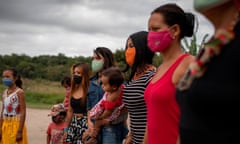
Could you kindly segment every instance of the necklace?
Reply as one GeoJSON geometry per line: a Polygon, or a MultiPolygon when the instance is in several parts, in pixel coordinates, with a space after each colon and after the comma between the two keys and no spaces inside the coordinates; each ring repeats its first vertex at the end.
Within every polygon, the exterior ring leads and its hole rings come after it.
{"type": "Polygon", "coordinates": [[[191,63],[190,64],[188,69],[186,73],[180,81],[178,85],[178,87],[180,90],[184,90],[189,88],[194,78],[197,78],[202,76],[206,70],[207,66],[207,65],[211,60],[214,57],[220,54],[221,52],[222,46],[227,44],[228,43],[234,38],[234,34],[232,31],[228,31],[225,29],[220,29],[218,30],[217,30],[215,35],[209,42],[205,44],[204,48],[201,49],[198,55],[195,60],[191,63]]]}
{"type": "Polygon", "coordinates": [[[142,76],[143,74],[150,70],[154,69],[156,68],[152,65],[148,64],[146,64],[143,69],[139,70],[136,71],[133,78],[135,80],[142,76]]]}

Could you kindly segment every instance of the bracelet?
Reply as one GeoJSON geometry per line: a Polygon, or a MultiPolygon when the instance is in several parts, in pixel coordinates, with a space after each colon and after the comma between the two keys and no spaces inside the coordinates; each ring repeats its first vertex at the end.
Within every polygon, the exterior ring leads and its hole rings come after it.
{"type": "Polygon", "coordinates": [[[64,132],[67,132],[68,131],[68,127],[65,127],[64,130],[64,132]]]}

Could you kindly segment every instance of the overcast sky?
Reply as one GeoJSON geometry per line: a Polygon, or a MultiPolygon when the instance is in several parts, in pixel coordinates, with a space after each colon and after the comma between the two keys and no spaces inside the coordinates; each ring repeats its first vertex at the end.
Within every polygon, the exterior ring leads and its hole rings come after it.
{"type": "Polygon", "coordinates": [[[147,22],[151,11],[162,4],[169,3],[176,3],[180,6],[187,12],[192,12],[198,16],[200,25],[197,34],[199,41],[201,40],[204,34],[211,33],[212,28],[208,21],[198,14],[193,9],[193,0],[0,0],[0,55],[11,54],[24,54],[29,56],[50,55],[58,55],[60,52],[67,56],[91,56],[93,53],[93,49],[99,46],[104,46],[110,48],[114,53],[116,49],[124,48],[127,37],[132,33],[141,30],[147,30],[147,22]]]}

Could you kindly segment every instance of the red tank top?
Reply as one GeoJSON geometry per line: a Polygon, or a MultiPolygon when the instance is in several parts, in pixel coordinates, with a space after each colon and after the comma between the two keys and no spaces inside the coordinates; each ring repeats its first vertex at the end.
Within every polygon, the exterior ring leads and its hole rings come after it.
{"type": "Polygon", "coordinates": [[[189,54],[183,54],[174,62],[164,74],[161,78],[154,83],[150,82],[148,86],[146,87],[144,95],[147,106],[147,117],[148,139],[148,143],[151,144],[176,144],[177,138],[179,134],[179,122],[180,110],[175,98],[175,90],[176,90],[175,86],[172,82],[172,76],[176,68],[180,63],[184,57],[188,55],[189,54]]]}

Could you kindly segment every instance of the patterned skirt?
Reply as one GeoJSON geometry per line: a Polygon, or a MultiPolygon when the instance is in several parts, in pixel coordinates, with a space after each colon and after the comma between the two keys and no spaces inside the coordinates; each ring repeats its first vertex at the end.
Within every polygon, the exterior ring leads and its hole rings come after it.
{"type": "Polygon", "coordinates": [[[20,122],[20,120],[19,116],[14,116],[16,117],[5,117],[3,118],[2,129],[2,139],[0,143],[1,144],[28,144],[27,135],[26,125],[25,124],[23,129],[22,136],[22,140],[18,142],[16,142],[16,137],[20,122]]]}
{"type": "Polygon", "coordinates": [[[87,116],[81,116],[83,117],[74,116],[73,114],[72,119],[72,120],[68,129],[66,141],[67,142],[71,144],[83,144],[82,140],[82,136],[85,131],[87,128],[87,116]]]}

